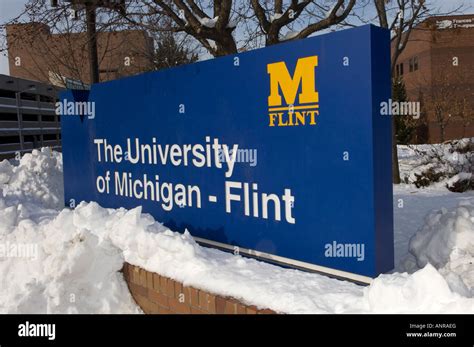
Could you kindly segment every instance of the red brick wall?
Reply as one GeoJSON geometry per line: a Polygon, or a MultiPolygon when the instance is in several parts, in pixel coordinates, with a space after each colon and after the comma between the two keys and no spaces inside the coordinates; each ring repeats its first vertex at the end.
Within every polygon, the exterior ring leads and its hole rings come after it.
{"type": "Polygon", "coordinates": [[[125,263],[123,269],[123,274],[133,298],[145,313],[150,314],[274,314],[274,311],[267,309],[259,309],[254,306],[250,306],[232,298],[219,296],[208,292],[191,287],[185,286],[181,283],[155,273],[149,272],[139,267],[125,263]]]}
{"type": "MultiPolygon", "coordinates": [[[[10,75],[16,77],[50,83],[49,71],[65,77],[90,83],[88,49],[86,32],[77,33],[59,34],[52,33],[47,25],[37,23],[10,24],[6,26],[10,75]],[[16,59],[20,59],[20,66],[16,64],[16,59]]],[[[151,58],[153,47],[152,39],[142,30],[124,30],[113,32],[98,32],[97,37],[98,55],[101,81],[105,81],[149,71],[153,69],[151,58]],[[130,64],[126,63],[126,58],[130,58],[130,64]]]]}
{"type": "MultiPolygon", "coordinates": [[[[447,19],[474,19],[474,14],[453,16],[432,17],[414,28],[405,49],[397,60],[397,64],[404,64],[404,72],[403,77],[409,101],[423,101],[423,110],[427,114],[427,123],[422,125],[429,127],[427,139],[420,142],[437,143],[442,141],[440,134],[439,124],[436,124],[435,107],[440,104],[444,109],[443,114],[452,114],[453,118],[445,132],[444,141],[448,140],[474,136],[474,124],[473,120],[474,110],[474,70],[471,65],[474,60],[474,28],[460,28],[438,29],[436,25],[436,21],[447,19]],[[467,104],[464,119],[455,115],[460,112],[457,104],[464,100],[467,104]],[[418,59],[419,70],[409,72],[409,62],[415,55],[418,59]],[[453,66],[453,56],[458,58],[458,66],[453,66]]],[[[396,43],[392,41],[392,53],[396,43]]]]}

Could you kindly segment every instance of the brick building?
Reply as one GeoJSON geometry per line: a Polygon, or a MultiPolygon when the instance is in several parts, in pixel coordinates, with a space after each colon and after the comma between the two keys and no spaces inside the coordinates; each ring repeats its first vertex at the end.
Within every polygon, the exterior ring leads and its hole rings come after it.
{"type": "MultiPolygon", "coordinates": [[[[77,33],[58,34],[52,33],[47,25],[40,23],[9,24],[6,29],[7,34],[9,66],[11,76],[64,86],[65,79],[84,82],[82,83],[89,84],[89,63],[87,47],[87,34],[83,32],[77,33]]],[[[143,30],[126,30],[125,31],[101,32],[97,34],[100,81],[106,81],[132,75],[151,70],[152,66],[153,41],[143,30]]]]}
{"type": "Polygon", "coordinates": [[[409,40],[405,49],[398,59],[395,69],[396,75],[401,76],[405,84],[408,98],[413,101],[421,101],[424,120],[418,127],[416,142],[436,142],[465,137],[474,137],[474,15],[468,15],[431,17],[413,29],[409,40]]]}

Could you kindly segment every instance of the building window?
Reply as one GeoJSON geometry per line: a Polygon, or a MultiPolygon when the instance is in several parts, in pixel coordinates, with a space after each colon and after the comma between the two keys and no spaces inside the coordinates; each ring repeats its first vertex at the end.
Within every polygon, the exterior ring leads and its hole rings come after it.
{"type": "Polygon", "coordinates": [[[404,64],[402,63],[396,65],[396,75],[397,77],[402,76],[404,72],[403,67],[404,64]]]}
{"type": "Polygon", "coordinates": [[[411,72],[416,71],[420,68],[419,67],[418,57],[414,57],[409,60],[409,71],[411,72]]]}

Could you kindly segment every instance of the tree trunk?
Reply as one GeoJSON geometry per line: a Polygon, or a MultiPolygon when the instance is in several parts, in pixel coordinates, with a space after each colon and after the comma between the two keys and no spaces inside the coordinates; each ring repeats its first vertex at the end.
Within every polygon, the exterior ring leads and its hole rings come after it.
{"type": "Polygon", "coordinates": [[[89,60],[90,72],[90,84],[98,83],[100,78],[99,75],[99,68],[97,48],[96,25],[96,12],[95,5],[91,4],[86,4],[86,17],[87,27],[88,49],[89,60]]]}
{"type": "Polygon", "coordinates": [[[396,131],[396,124],[394,116],[392,114],[392,168],[392,179],[394,184],[400,184],[401,182],[399,167],[398,160],[397,144],[396,131]]]}
{"type": "Polygon", "coordinates": [[[223,56],[231,54],[235,54],[238,53],[237,47],[234,39],[231,33],[227,33],[223,35],[222,35],[221,39],[217,42],[216,43],[216,47],[215,54],[212,54],[216,57],[223,56]]]}
{"type": "MultiPolygon", "coordinates": [[[[397,140],[396,136],[397,130],[395,118],[397,116],[391,115],[392,123],[392,182],[395,184],[400,184],[401,182],[399,166],[398,157],[397,144],[397,140]]],[[[392,64],[392,75],[393,77],[394,68],[396,62],[392,64]]]]}

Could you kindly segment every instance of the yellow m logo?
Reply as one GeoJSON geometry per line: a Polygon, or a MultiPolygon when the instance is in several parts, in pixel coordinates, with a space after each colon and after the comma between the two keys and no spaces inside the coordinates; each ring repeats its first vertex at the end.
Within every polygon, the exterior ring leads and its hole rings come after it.
{"type": "Polygon", "coordinates": [[[299,86],[301,85],[301,92],[299,95],[299,104],[315,104],[319,102],[319,95],[315,88],[315,68],[318,64],[318,56],[311,56],[298,59],[293,76],[291,76],[284,62],[278,62],[267,65],[267,71],[270,76],[270,95],[268,98],[268,106],[271,107],[287,105],[294,105],[299,86]],[[286,103],[283,105],[281,96],[278,89],[280,88],[286,103]]]}

